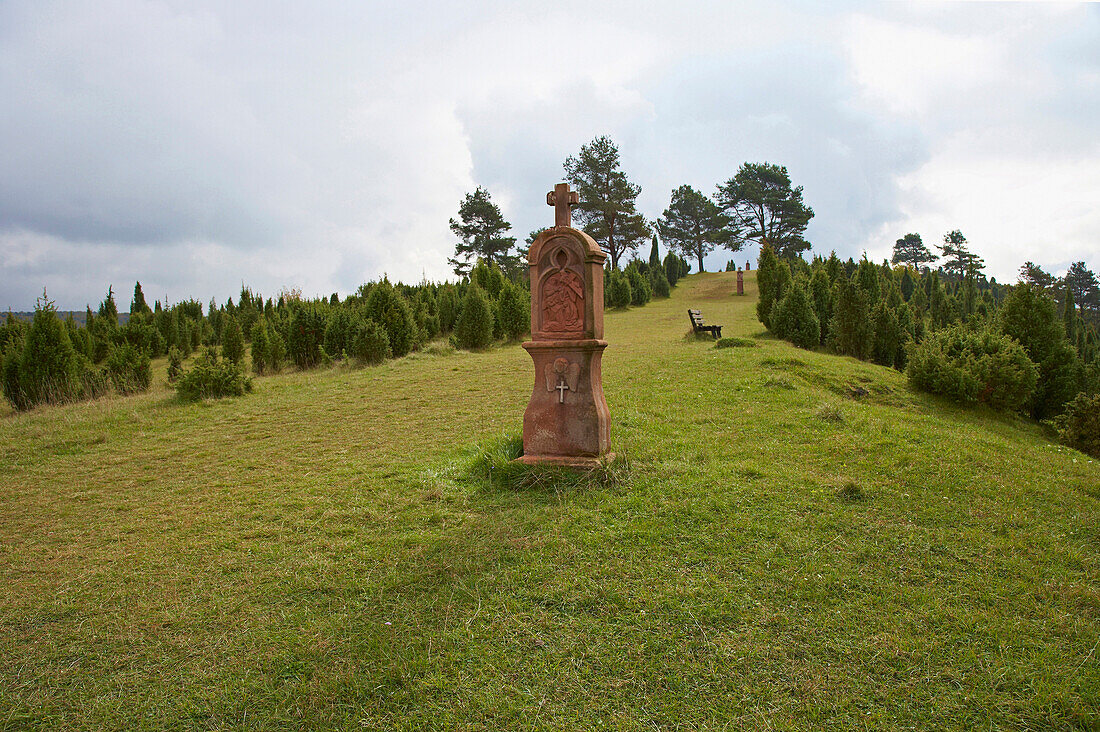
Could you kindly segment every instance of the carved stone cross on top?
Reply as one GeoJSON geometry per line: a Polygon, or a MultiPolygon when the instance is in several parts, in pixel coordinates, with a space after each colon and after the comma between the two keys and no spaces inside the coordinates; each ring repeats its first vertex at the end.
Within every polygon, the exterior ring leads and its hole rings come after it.
{"type": "Polygon", "coordinates": [[[569,191],[569,187],[567,183],[560,183],[555,185],[555,189],[547,194],[547,204],[555,207],[555,227],[571,227],[571,221],[570,206],[579,203],[579,197],[578,193],[569,191]]]}

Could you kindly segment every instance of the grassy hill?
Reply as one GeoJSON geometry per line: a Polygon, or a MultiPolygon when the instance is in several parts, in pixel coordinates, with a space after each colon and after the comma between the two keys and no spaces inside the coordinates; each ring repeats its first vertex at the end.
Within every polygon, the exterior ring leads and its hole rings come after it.
{"type": "Polygon", "coordinates": [[[241,399],[182,406],[160,380],[150,394],[0,416],[0,729],[846,729],[1100,729],[1100,464],[1050,442],[1034,424],[913,394],[897,372],[853,360],[795,349],[764,334],[754,315],[752,272],[746,297],[731,296],[734,274],[703,274],[684,279],[670,300],[608,316],[604,375],[615,450],[626,458],[600,482],[542,480],[521,488],[476,476],[513,450],[533,380],[530,358],[516,345],[474,355],[440,348],[373,368],[318,371],[258,379],[256,393],[241,399]],[[757,346],[722,349],[686,337],[688,306],[757,346]]]}

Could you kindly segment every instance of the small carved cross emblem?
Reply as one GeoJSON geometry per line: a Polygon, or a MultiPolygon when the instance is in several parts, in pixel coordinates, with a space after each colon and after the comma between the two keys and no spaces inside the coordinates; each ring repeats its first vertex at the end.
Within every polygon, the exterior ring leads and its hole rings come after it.
{"type": "Polygon", "coordinates": [[[564,403],[564,391],[569,390],[569,386],[565,382],[564,377],[560,382],[555,388],[559,391],[559,403],[564,403]]]}
{"type": "Polygon", "coordinates": [[[554,191],[547,193],[547,204],[555,207],[555,226],[571,227],[571,217],[570,206],[579,203],[579,197],[578,193],[569,191],[569,185],[566,183],[560,183],[555,185],[554,191]]]}
{"type": "Polygon", "coordinates": [[[564,358],[558,358],[552,363],[545,364],[544,371],[546,389],[551,392],[555,390],[559,391],[559,403],[564,405],[564,397],[565,391],[576,391],[580,372],[580,364],[572,363],[564,358]]]}

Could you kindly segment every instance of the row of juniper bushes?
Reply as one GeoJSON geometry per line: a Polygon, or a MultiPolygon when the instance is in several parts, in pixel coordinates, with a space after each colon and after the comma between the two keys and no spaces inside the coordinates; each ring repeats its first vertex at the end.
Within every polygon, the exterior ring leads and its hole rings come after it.
{"type": "Polygon", "coordinates": [[[1006,286],[980,276],[951,277],[940,270],[874,264],[865,257],[860,262],[815,256],[810,263],[799,257],[779,259],[766,244],[761,250],[757,274],[759,291],[758,318],[773,334],[806,349],[820,348],[905,371],[913,387],[967,404],[983,404],[1000,411],[1023,413],[1052,425],[1070,445],[1096,456],[1100,449],[1100,312],[1076,307],[1069,292],[1056,301],[1056,287],[1045,288],[1028,281],[1006,286]]]}
{"type": "MultiPolygon", "coordinates": [[[[244,286],[236,302],[231,298],[221,305],[190,300],[165,307],[158,301],[150,308],[137,282],[128,318],[120,319],[112,288],[96,311],[88,307],[82,325],[71,316],[61,321],[54,304],[42,296],[30,324],[9,315],[0,329],[0,349],[4,396],[18,412],[41,405],[96,398],[112,390],[125,394],[146,391],[152,383],[151,359],[168,356],[168,378],[185,400],[243,394],[253,387],[245,372],[246,350],[254,374],[275,374],[290,366],[302,370],[341,361],[372,365],[413,352],[441,338],[458,348],[480,350],[499,342],[514,342],[530,332],[530,286],[522,275],[506,276],[496,263],[481,260],[458,282],[391,283],[387,278],[365,284],[342,301],[336,293],[327,298],[303,299],[300,292],[285,290],[276,298],[266,298],[244,286]],[[183,364],[193,354],[198,354],[186,372],[183,364]]],[[[668,297],[670,285],[686,272],[686,262],[670,254],[664,262],[633,261],[625,271],[606,274],[611,306],[642,305],[655,295],[668,297]]]]}

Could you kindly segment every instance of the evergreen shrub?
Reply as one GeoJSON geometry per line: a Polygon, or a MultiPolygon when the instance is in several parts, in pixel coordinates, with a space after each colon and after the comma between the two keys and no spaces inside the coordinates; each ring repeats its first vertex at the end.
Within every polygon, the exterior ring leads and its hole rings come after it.
{"type": "Polygon", "coordinates": [[[625,308],[632,302],[632,294],[630,282],[626,274],[619,270],[612,270],[609,276],[607,295],[607,302],[610,307],[615,308],[625,308]]]}
{"type": "Polygon", "coordinates": [[[826,270],[823,266],[816,266],[810,279],[810,289],[815,313],[818,318],[821,329],[820,342],[822,346],[826,341],[828,334],[828,325],[832,317],[833,307],[833,300],[832,283],[826,270]]]}
{"type": "Polygon", "coordinates": [[[898,353],[903,347],[905,338],[896,313],[885,301],[880,300],[875,305],[871,313],[872,324],[874,331],[874,338],[871,356],[873,361],[881,365],[893,367],[898,360],[898,353]]]}
{"type": "Polygon", "coordinates": [[[252,325],[250,341],[252,371],[260,375],[271,368],[271,346],[266,319],[261,314],[252,325]]]}
{"type": "Polygon", "coordinates": [[[1039,382],[1031,408],[1032,416],[1040,420],[1049,418],[1059,413],[1063,407],[1082,387],[1083,371],[1073,347],[1066,338],[1063,321],[1058,315],[1054,301],[1041,289],[1029,284],[1016,285],[998,310],[996,319],[998,330],[1020,342],[1031,360],[1039,365],[1039,382]]]}
{"type": "Polygon", "coordinates": [[[638,307],[646,305],[650,301],[652,294],[648,278],[641,273],[636,267],[630,267],[625,271],[630,285],[630,304],[638,307]]]}
{"type": "Polygon", "coordinates": [[[651,287],[654,297],[661,298],[669,298],[671,286],[665,272],[663,266],[658,265],[650,268],[649,277],[651,287]]]}
{"type": "Polygon", "coordinates": [[[440,287],[437,297],[437,310],[439,322],[439,330],[441,334],[451,333],[457,321],[459,306],[459,300],[455,286],[449,282],[440,287]]]}
{"type": "Polygon", "coordinates": [[[910,349],[907,371],[910,384],[921,391],[943,395],[961,403],[983,403],[999,411],[1018,411],[1026,408],[1033,396],[1038,378],[1038,370],[1019,343],[999,332],[972,332],[959,324],[933,333],[922,342],[910,349]]]}
{"type": "Polygon", "coordinates": [[[394,357],[401,357],[409,353],[420,345],[418,329],[411,309],[405,298],[398,293],[394,293],[389,305],[384,311],[381,323],[386,330],[394,357]]]}
{"type": "Polygon", "coordinates": [[[467,290],[466,296],[463,302],[462,311],[452,337],[453,343],[456,347],[471,350],[478,350],[486,348],[492,343],[493,325],[493,314],[490,304],[481,288],[473,283],[467,290]]]}
{"type": "Polygon", "coordinates": [[[509,283],[505,285],[497,305],[497,319],[499,320],[502,337],[509,341],[519,340],[530,331],[530,304],[526,292],[518,287],[509,283]]]}
{"type": "Polygon", "coordinates": [[[270,360],[268,365],[270,372],[277,373],[281,370],[286,361],[287,353],[286,342],[279,330],[269,325],[268,333],[270,345],[270,360]]]}
{"type": "Polygon", "coordinates": [[[23,411],[29,409],[34,405],[29,404],[23,394],[20,384],[20,376],[19,369],[22,350],[22,340],[16,340],[8,343],[3,352],[0,361],[0,382],[4,396],[16,411],[23,411]]]}
{"type": "Polygon", "coordinates": [[[663,261],[663,269],[671,288],[674,287],[681,277],[681,264],[677,256],[669,251],[663,261]]]}
{"type": "Polygon", "coordinates": [[[440,334],[438,316],[434,313],[435,305],[434,299],[430,295],[422,292],[416,303],[414,310],[414,319],[419,330],[419,342],[426,343],[435,339],[440,334]]]}
{"type": "Polygon", "coordinates": [[[338,307],[331,310],[325,327],[323,344],[326,352],[334,358],[339,358],[343,352],[351,350],[351,341],[353,326],[352,317],[347,309],[338,307]]]}
{"type": "Polygon", "coordinates": [[[1065,411],[1051,422],[1057,431],[1061,440],[1064,444],[1094,457],[1100,458],[1100,394],[1087,394],[1082,392],[1066,404],[1065,411]]]}
{"type": "Polygon", "coordinates": [[[770,316],[772,325],[771,329],[777,337],[787,340],[800,347],[809,349],[818,346],[820,341],[820,323],[814,311],[811,299],[803,279],[787,287],[785,295],[774,307],[770,316]]]}
{"type": "Polygon", "coordinates": [[[351,354],[360,362],[370,365],[376,365],[381,363],[392,355],[388,337],[384,328],[374,320],[365,317],[357,323],[353,332],[351,354]]]}
{"type": "MultiPolygon", "coordinates": [[[[240,364],[244,354],[244,344],[241,324],[235,316],[225,315],[226,321],[223,328],[222,339],[222,356],[236,364],[240,364]]],[[[192,339],[192,350],[198,347],[192,339]]]]}
{"type": "Polygon", "coordinates": [[[828,343],[833,350],[843,355],[848,355],[863,360],[868,360],[873,352],[874,342],[874,331],[870,316],[870,305],[868,296],[854,280],[840,275],[835,286],[833,301],[833,315],[828,327],[828,343]]]}
{"type": "Polygon", "coordinates": [[[219,398],[233,396],[239,396],[252,391],[252,379],[244,375],[239,364],[225,359],[220,359],[215,348],[205,347],[196,358],[191,368],[179,380],[176,385],[178,396],[185,401],[196,401],[207,398],[219,398]]]}
{"type": "Polygon", "coordinates": [[[78,355],[77,360],[77,370],[80,381],[80,396],[84,399],[94,399],[106,394],[110,386],[109,378],[103,369],[97,367],[86,356],[78,355]]]}
{"type": "Polygon", "coordinates": [[[167,376],[169,384],[175,384],[183,373],[182,363],[183,359],[182,351],[174,345],[169,347],[167,355],[168,359],[167,376]]]}
{"type": "Polygon", "coordinates": [[[289,358],[300,369],[312,368],[320,364],[322,360],[321,348],[323,341],[326,324],[325,314],[316,303],[308,303],[297,306],[291,316],[287,349],[289,358]]]}
{"type": "Polygon", "coordinates": [[[771,311],[778,298],[777,289],[779,262],[771,247],[766,244],[761,247],[759,258],[757,274],[758,300],[756,307],[758,318],[765,326],[770,328],[770,317],[771,311]]]}
{"type": "Polygon", "coordinates": [[[16,410],[26,410],[41,404],[66,402],[78,398],[82,392],[76,352],[73,348],[64,323],[57,317],[54,305],[43,296],[37,303],[33,320],[19,349],[9,346],[10,357],[5,358],[4,394],[16,410]]]}
{"type": "Polygon", "coordinates": [[[147,391],[152,381],[152,375],[149,355],[132,344],[127,343],[113,348],[105,363],[104,372],[116,390],[123,395],[147,391]]]}
{"type": "Polygon", "coordinates": [[[405,355],[418,346],[420,333],[411,308],[403,295],[399,292],[385,278],[372,286],[364,304],[364,314],[384,327],[388,336],[393,356],[399,358],[405,355]]]}

